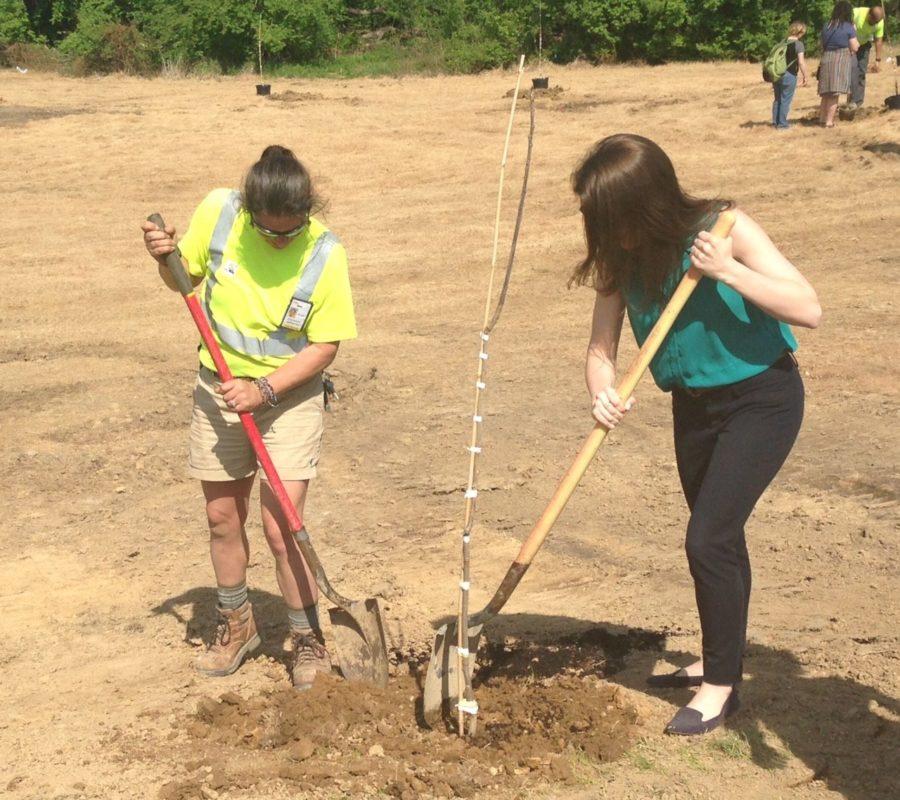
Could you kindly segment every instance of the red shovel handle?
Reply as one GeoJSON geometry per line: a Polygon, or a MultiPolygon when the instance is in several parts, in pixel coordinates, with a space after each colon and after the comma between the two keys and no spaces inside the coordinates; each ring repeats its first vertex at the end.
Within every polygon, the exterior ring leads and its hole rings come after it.
{"type": "MultiPolygon", "coordinates": [[[[177,249],[166,256],[165,263],[177,285],[192,316],[203,341],[212,357],[217,372],[223,381],[232,380],[233,376],[225,360],[197,297],[190,279],[181,261],[181,254],[177,249]]],[[[303,523],[288,495],[265,446],[254,418],[251,412],[238,412],[239,417],[258,460],[278,500],[292,533],[297,533],[303,529],[303,523]]],[[[165,226],[164,219],[156,212],[147,219],[163,230],[165,226]]]]}

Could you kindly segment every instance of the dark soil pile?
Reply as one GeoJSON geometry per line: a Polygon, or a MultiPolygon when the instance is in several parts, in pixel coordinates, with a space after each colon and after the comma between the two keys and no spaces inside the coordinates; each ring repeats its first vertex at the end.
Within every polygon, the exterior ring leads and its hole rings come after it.
{"type": "Polygon", "coordinates": [[[297,92],[289,89],[279,93],[274,93],[269,96],[270,101],[278,102],[291,103],[310,101],[316,101],[325,99],[321,93],[305,92],[297,92]]]}
{"type": "Polygon", "coordinates": [[[573,782],[573,760],[609,761],[618,757],[632,742],[638,715],[622,696],[619,689],[592,676],[526,677],[511,678],[501,675],[486,680],[477,690],[480,705],[479,734],[466,742],[447,730],[428,730],[421,722],[419,685],[413,676],[394,678],[386,689],[350,683],[323,675],[307,693],[281,687],[247,699],[233,692],[201,699],[195,713],[181,722],[177,737],[191,753],[184,761],[188,776],[165,785],[159,793],[161,800],[193,800],[236,787],[245,788],[276,779],[308,790],[316,788],[344,791],[354,797],[385,793],[407,800],[421,796],[468,797],[481,790],[516,788],[548,782],[573,782]]]}
{"type": "Polygon", "coordinates": [[[290,104],[328,100],[330,102],[338,102],[354,106],[360,105],[362,101],[359,97],[354,97],[348,96],[327,98],[323,94],[315,92],[299,91],[289,89],[282,92],[274,93],[269,95],[268,99],[273,102],[290,104]]]}
{"type": "MultiPolygon", "coordinates": [[[[533,96],[537,104],[541,100],[550,101],[556,101],[563,97],[566,91],[563,87],[557,86],[553,86],[546,89],[526,87],[524,81],[520,87],[517,105],[527,107],[530,102],[530,97],[533,96]]],[[[504,98],[512,98],[515,92],[514,88],[509,90],[504,94],[504,98]]]]}

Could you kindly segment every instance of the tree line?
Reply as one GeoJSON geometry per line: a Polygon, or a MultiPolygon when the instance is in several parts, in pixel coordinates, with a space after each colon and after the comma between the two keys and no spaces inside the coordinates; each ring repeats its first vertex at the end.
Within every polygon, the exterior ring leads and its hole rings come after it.
{"type": "MultiPolygon", "coordinates": [[[[150,74],[172,64],[185,69],[200,67],[229,73],[257,66],[260,56],[268,69],[291,64],[326,64],[348,54],[380,48],[428,50],[435,67],[449,71],[469,72],[510,64],[521,51],[536,56],[541,43],[544,58],[551,62],[637,60],[659,63],[670,60],[727,59],[761,60],[792,19],[802,19],[816,32],[830,16],[833,0],[201,0],[199,0],[0,0],[0,48],[49,48],[63,60],[86,72],[124,71],[150,74]]],[[[898,22],[898,0],[887,4],[890,27],[898,22]]],[[[815,50],[814,35],[806,43],[815,50]]]]}

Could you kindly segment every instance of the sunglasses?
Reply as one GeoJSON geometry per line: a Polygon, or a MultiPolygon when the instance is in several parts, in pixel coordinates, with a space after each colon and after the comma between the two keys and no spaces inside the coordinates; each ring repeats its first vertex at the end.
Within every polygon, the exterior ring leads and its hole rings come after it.
{"type": "Polygon", "coordinates": [[[273,239],[282,238],[293,239],[300,235],[309,225],[308,219],[300,225],[288,231],[276,231],[265,227],[258,223],[251,215],[250,220],[251,226],[259,232],[264,237],[273,239]]]}

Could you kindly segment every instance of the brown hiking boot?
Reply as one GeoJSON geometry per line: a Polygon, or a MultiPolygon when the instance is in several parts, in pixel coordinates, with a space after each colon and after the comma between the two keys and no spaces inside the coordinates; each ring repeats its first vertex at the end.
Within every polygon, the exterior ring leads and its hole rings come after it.
{"type": "Polygon", "coordinates": [[[290,662],[291,677],[294,688],[301,690],[309,689],[312,685],[318,672],[330,674],[332,666],[331,660],[320,631],[311,631],[307,633],[292,633],[292,650],[290,662]]]}
{"type": "Polygon", "coordinates": [[[236,671],[245,657],[259,646],[261,641],[256,628],[251,605],[248,601],[236,609],[225,609],[217,607],[219,618],[214,640],[196,662],[196,669],[203,674],[210,676],[226,676],[236,671]]]}

